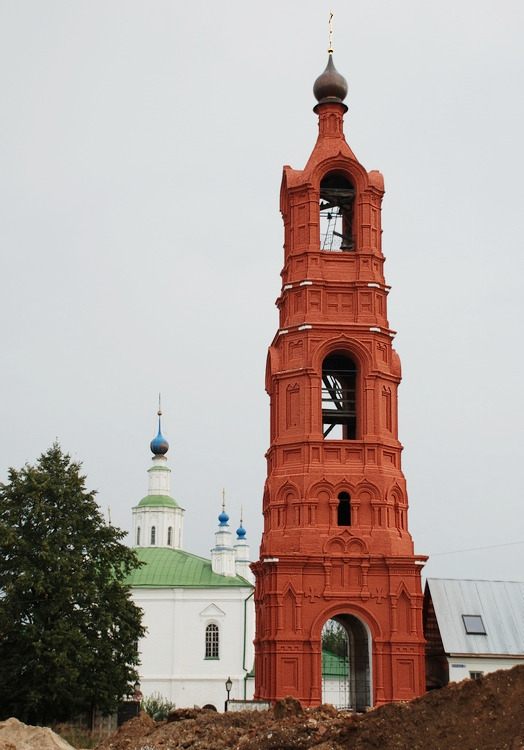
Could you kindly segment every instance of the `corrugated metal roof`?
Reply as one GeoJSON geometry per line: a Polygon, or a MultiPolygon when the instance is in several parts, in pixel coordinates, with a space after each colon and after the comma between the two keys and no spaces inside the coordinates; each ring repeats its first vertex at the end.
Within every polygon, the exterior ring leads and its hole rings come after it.
{"type": "Polygon", "coordinates": [[[427,583],[433,604],[445,653],[452,654],[524,655],[524,582],[470,580],[428,579],[427,583]],[[462,615],[480,615],[487,635],[467,634],[462,615]]]}
{"type": "Polygon", "coordinates": [[[184,551],[166,548],[150,548],[136,548],[135,551],[139,559],[145,563],[142,567],[136,570],[126,579],[126,583],[134,587],[150,588],[167,587],[183,587],[204,588],[253,586],[240,576],[228,577],[217,574],[212,571],[211,562],[205,559],[184,551]]]}

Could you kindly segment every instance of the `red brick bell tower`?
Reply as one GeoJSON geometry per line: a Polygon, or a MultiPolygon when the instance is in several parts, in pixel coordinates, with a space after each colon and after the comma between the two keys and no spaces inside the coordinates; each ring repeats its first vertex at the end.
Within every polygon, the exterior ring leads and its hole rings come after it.
{"type": "Polygon", "coordinates": [[[342,625],[348,637],[350,705],[358,710],[396,700],[407,700],[424,693],[425,686],[424,648],[420,570],[426,558],[415,556],[407,522],[408,503],[397,430],[397,390],[401,377],[400,360],[392,346],[393,333],[387,321],[387,295],[381,247],[381,202],[384,191],[381,173],[364,171],[342,134],[347,81],[335,70],[331,52],[326,69],[314,85],[319,121],[319,137],[303,172],[284,167],[280,202],[285,228],[283,283],[279,299],[280,325],[267,357],[266,389],[270,396],[270,445],[267,455],[268,474],[263,499],[264,528],[259,561],[252,566],[256,576],[255,698],[271,701],[291,694],[310,707],[322,703],[322,628],[330,618],[342,625]]]}

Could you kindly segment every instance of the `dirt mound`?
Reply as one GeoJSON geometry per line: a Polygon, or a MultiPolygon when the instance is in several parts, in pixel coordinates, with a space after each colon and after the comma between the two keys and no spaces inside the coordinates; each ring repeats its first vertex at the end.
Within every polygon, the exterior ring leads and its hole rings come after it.
{"type": "Polygon", "coordinates": [[[153,750],[183,748],[190,750],[286,750],[313,748],[320,750],[374,750],[378,748],[390,750],[524,750],[524,665],[490,674],[477,680],[466,680],[429,693],[411,702],[388,704],[366,714],[354,715],[340,712],[329,706],[303,710],[292,698],[278,702],[273,709],[263,712],[234,712],[223,714],[202,710],[188,711],[186,719],[180,710],[176,720],[157,724],[143,714],[124,725],[116,733],[97,746],[96,750],[153,750]]]}
{"type": "Polygon", "coordinates": [[[15,718],[11,718],[0,723],[0,750],[73,750],[72,746],[64,740],[57,734],[47,727],[41,727],[29,726],[22,723],[15,718]]]}

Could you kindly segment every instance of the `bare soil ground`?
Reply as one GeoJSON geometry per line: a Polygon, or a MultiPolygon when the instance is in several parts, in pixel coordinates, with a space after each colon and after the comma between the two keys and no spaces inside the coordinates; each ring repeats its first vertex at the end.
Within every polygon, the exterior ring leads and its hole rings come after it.
{"type": "Polygon", "coordinates": [[[0,722],[0,750],[73,750],[72,746],[49,728],[45,727],[41,727],[29,726],[19,721],[15,718],[10,718],[5,721],[0,722]]]}
{"type": "Polygon", "coordinates": [[[179,709],[172,712],[167,722],[156,723],[144,714],[120,727],[116,733],[97,746],[96,750],[165,750],[177,748],[191,750],[289,750],[311,748],[319,750],[372,750],[379,748],[386,750],[524,750],[524,665],[490,674],[476,680],[466,680],[429,693],[411,702],[392,703],[363,714],[354,715],[338,711],[329,705],[303,710],[296,699],[288,698],[278,702],[272,709],[262,712],[234,712],[223,714],[197,709],[179,709]]]}

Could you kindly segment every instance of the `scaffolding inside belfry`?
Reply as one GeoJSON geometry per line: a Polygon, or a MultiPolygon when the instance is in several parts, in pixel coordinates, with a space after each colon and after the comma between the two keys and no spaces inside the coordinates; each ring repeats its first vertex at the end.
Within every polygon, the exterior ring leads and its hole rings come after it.
{"type": "Polygon", "coordinates": [[[355,243],[352,230],[354,201],[356,192],[347,179],[337,175],[328,175],[322,181],[320,188],[320,243],[322,251],[339,251],[346,252],[355,250],[355,243]]]}

